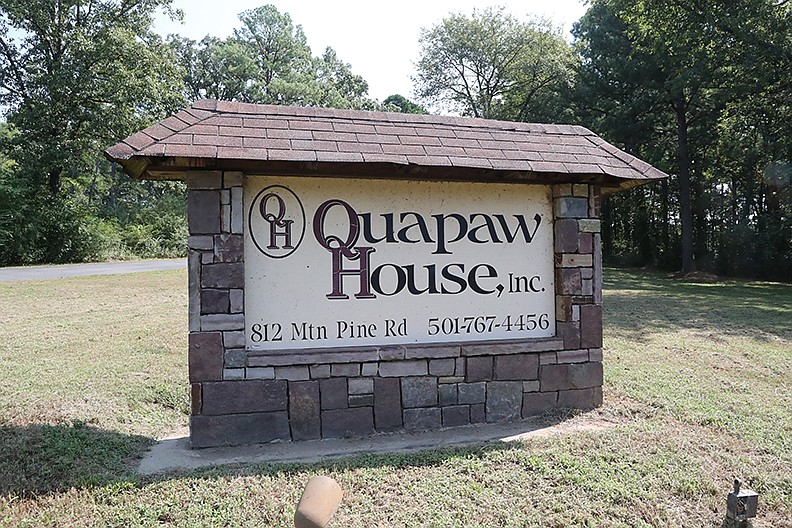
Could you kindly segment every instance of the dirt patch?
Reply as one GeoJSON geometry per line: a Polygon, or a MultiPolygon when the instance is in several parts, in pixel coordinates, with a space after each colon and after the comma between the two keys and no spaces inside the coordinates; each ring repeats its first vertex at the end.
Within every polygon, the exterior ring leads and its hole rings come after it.
{"type": "Polygon", "coordinates": [[[679,280],[687,282],[700,283],[713,283],[726,282],[727,279],[712,273],[700,271],[692,271],[687,273],[677,272],[670,275],[668,277],[675,280],[679,280]]]}

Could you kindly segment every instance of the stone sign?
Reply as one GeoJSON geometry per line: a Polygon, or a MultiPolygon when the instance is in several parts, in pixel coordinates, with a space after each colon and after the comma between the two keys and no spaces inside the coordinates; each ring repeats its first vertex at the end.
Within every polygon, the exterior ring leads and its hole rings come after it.
{"type": "Polygon", "coordinates": [[[272,106],[204,100],[128,138],[106,152],[134,177],[184,180],[188,193],[190,439],[193,447],[364,436],[383,432],[422,431],[489,422],[515,421],[560,408],[588,409],[602,403],[602,274],[600,218],[601,195],[667,177],[651,166],[613,147],[582,127],[501,122],[477,119],[272,106]]]}
{"type": "Polygon", "coordinates": [[[248,224],[245,245],[245,303],[247,347],[252,350],[282,350],[327,347],[515,339],[555,336],[552,202],[549,186],[442,182],[384,181],[329,178],[320,180],[263,177],[249,180],[244,192],[248,224]]]}

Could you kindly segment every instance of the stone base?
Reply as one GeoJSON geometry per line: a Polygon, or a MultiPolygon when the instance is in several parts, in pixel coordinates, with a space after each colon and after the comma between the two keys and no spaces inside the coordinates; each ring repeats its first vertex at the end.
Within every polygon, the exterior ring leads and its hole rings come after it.
{"type": "MultiPolygon", "coordinates": [[[[330,438],[365,437],[376,433],[402,431],[412,432],[436,430],[473,424],[512,422],[560,408],[590,409],[602,404],[603,363],[588,358],[601,358],[601,349],[571,352],[462,357],[433,367],[433,360],[397,360],[363,364],[311,365],[299,379],[239,380],[212,381],[193,384],[193,414],[191,421],[191,441],[194,448],[330,438]],[[421,372],[425,375],[393,376],[399,372],[410,374],[421,372]],[[575,363],[558,363],[559,359],[580,361],[575,363]],[[430,375],[434,371],[444,375],[430,375]]],[[[293,377],[295,373],[285,367],[279,371],[284,376],[293,377]]]]}

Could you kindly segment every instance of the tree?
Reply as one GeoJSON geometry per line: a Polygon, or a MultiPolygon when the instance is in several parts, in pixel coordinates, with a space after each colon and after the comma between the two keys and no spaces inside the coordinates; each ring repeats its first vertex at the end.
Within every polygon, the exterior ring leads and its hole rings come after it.
{"type": "Polygon", "coordinates": [[[430,113],[426,109],[403,96],[399,94],[394,94],[383,100],[383,105],[395,107],[396,111],[403,113],[416,114],[426,114],[430,113]]]}
{"type": "MultiPolygon", "coordinates": [[[[183,105],[179,73],[169,49],[151,29],[154,13],[161,9],[169,11],[171,0],[43,0],[35,2],[0,0],[0,104],[4,105],[11,134],[3,137],[3,154],[14,163],[4,163],[0,175],[0,263],[5,264],[75,261],[99,257],[102,250],[102,206],[113,197],[119,183],[100,155],[105,148],[183,105]]],[[[124,181],[123,186],[143,188],[139,182],[124,181]]]]}
{"type": "Polygon", "coordinates": [[[336,52],[331,47],[327,47],[323,55],[313,60],[313,68],[315,72],[315,78],[311,82],[312,91],[306,100],[307,106],[315,106],[335,108],[360,108],[377,109],[378,105],[367,98],[368,84],[362,77],[354,74],[351,70],[351,66],[339,59],[336,52]]]}
{"type": "Polygon", "coordinates": [[[734,50],[734,66],[731,71],[745,88],[728,103],[718,125],[716,139],[707,153],[713,199],[709,213],[711,225],[724,227],[713,229],[707,243],[711,245],[715,264],[725,273],[792,280],[792,144],[789,140],[792,135],[792,6],[788,2],[744,0],[735,3],[727,3],[712,12],[697,13],[702,23],[714,29],[723,41],[731,43],[734,50]]]}
{"type": "Polygon", "coordinates": [[[345,108],[370,108],[378,106],[366,97],[368,85],[363,78],[353,73],[349,64],[343,62],[329,46],[321,56],[314,57],[301,26],[294,24],[288,13],[280,13],[275,6],[266,5],[258,8],[242,12],[239,17],[242,26],[234,30],[234,35],[224,40],[206,36],[200,43],[173,35],[169,37],[169,43],[183,67],[187,98],[195,99],[206,97],[256,103],[345,108]]]}
{"type": "Polygon", "coordinates": [[[153,13],[158,9],[169,8],[171,0],[45,0],[34,2],[19,0],[1,0],[0,5],[0,101],[9,108],[8,121],[18,129],[16,158],[21,170],[29,172],[34,183],[45,183],[53,196],[61,189],[63,177],[90,171],[102,149],[174,109],[182,103],[179,93],[179,80],[170,54],[157,35],[151,31],[153,13]]]}
{"type": "MultiPolygon", "coordinates": [[[[732,232],[718,203],[723,189],[739,187],[738,180],[748,181],[763,170],[755,162],[741,177],[734,174],[737,144],[762,145],[752,156],[765,164],[789,148],[782,135],[757,137],[769,112],[784,115],[789,106],[792,47],[791,7],[788,3],[771,0],[669,0],[595,0],[574,30],[581,59],[578,81],[579,114],[617,144],[675,175],[675,180],[660,187],[660,192],[648,188],[634,191],[642,200],[619,198],[611,201],[624,211],[606,206],[607,215],[630,211],[630,221],[648,213],[650,221],[643,224],[650,229],[653,222],[660,223],[666,250],[676,247],[669,239],[679,227],[679,248],[682,273],[694,271],[698,255],[711,270],[719,250],[715,241],[732,232]],[[717,146],[727,140],[732,144],[723,150],[717,146]]],[[[733,202],[732,213],[734,218],[739,202],[733,202]]],[[[636,232],[636,240],[649,234],[636,232]]]]}
{"type": "MultiPolygon", "coordinates": [[[[634,105],[631,110],[638,114],[661,111],[672,118],[674,122],[664,124],[674,131],[676,142],[676,171],[679,190],[679,203],[682,240],[682,272],[686,273],[695,269],[691,174],[695,160],[691,148],[690,127],[702,119],[717,117],[719,88],[725,85],[719,52],[695,27],[691,27],[687,10],[670,2],[657,2],[650,0],[635,2],[603,0],[595,3],[574,30],[576,37],[589,45],[583,49],[586,76],[598,89],[597,93],[607,95],[610,83],[638,89],[628,96],[628,101],[643,105],[643,109],[634,105]],[[620,56],[610,53],[616,41],[624,54],[620,56]]],[[[624,97],[624,90],[619,90],[619,96],[624,97]]],[[[609,99],[616,101],[612,91],[609,99]]]]}
{"type": "Polygon", "coordinates": [[[424,103],[476,117],[526,121],[564,121],[564,91],[572,80],[574,57],[571,47],[563,40],[559,31],[542,21],[522,22],[509,15],[501,8],[489,8],[483,11],[474,11],[471,17],[455,13],[431,28],[422,30],[420,38],[420,56],[416,66],[417,74],[413,79],[416,94],[424,103]]]}
{"type": "Polygon", "coordinates": [[[207,36],[199,42],[176,35],[169,35],[168,42],[183,69],[183,77],[186,97],[192,101],[204,98],[250,102],[256,99],[252,83],[258,73],[258,68],[248,49],[235,39],[223,39],[207,36]]]}
{"type": "Polygon", "coordinates": [[[288,13],[280,13],[274,5],[266,5],[258,8],[242,12],[239,16],[242,26],[234,31],[235,40],[244,47],[257,65],[256,77],[253,81],[256,101],[271,104],[289,104],[293,98],[299,98],[305,81],[310,78],[311,66],[311,51],[302,27],[294,25],[288,13]]]}

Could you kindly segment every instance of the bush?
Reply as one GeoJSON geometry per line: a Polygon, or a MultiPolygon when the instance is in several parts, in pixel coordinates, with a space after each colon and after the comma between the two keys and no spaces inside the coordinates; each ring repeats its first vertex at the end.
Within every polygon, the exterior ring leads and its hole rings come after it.
{"type": "Polygon", "coordinates": [[[186,255],[187,224],[186,219],[175,214],[167,214],[155,219],[150,223],[141,223],[128,225],[122,228],[121,236],[124,244],[130,253],[143,258],[156,258],[181,257],[186,255]]]}
{"type": "Polygon", "coordinates": [[[136,258],[173,258],[186,256],[187,223],[185,217],[175,213],[138,218],[138,223],[123,225],[115,219],[98,218],[91,207],[74,199],[31,194],[5,180],[0,180],[0,266],[54,263],[66,263],[107,260],[124,260],[136,258]]]}
{"type": "Polygon", "coordinates": [[[36,263],[68,263],[100,260],[102,255],[102,239],[92,227],[97,222],[85,205],[73,202],[67,199],[55,198],[44,207],[37,226],[38,230],[38,249],[35,260],[36,263]]]}
{"type": "Polygon", "coordinates": [[[25,252],[25,248],[29,245],[25,233],[26,229],[22,219],[26,214],[26,204],[22,187],[14,184],[4,169],[0,176],[0,265],[4,266],[22,263],[21,257],[25,252]]]}
{"type": "Polygon", "coordinates": [[[17,265],[47,263],[64,263],[97,260],[102,256],[102,239],[91,226],[96,222],[86,206],[66,198],[48,196],[44,197],[34,193],[28,193],[6,181],[0,188],[0,205],[3,211],[0,220],[0,265],[17,265]]]}

